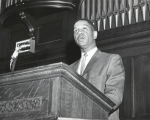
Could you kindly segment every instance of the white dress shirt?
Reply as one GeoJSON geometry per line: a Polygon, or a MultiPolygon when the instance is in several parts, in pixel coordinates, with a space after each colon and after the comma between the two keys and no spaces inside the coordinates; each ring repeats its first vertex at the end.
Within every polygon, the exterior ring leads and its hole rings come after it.
{"type": "MultiPolygon", "coordinates": [[[[86,54],[86,59],[84,69],[84,71],[87,65],[91,59],[93,55],[94,55],[98,48],[96,47],[92,48],[94,49],[89,50],[86,54]]],[[[82,64],[81,66],[81,59],[80,57],[80,61],[78,66],[77,73],[80,74],[82,64]]],[[[81,56],[82,56],[86,53],[83,52],[81,52],[81,56]]]]}

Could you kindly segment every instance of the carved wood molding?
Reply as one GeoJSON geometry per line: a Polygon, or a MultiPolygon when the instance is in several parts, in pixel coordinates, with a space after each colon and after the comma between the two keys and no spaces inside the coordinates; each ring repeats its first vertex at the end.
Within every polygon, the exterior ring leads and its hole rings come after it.
{"type": "Polygon", "coordinates": [[[49,78],[55,78],[60,77],[64,78],[70,83],[77,88],[82,91],[93,100],[106,111],[109,112],[114,109],[115,104],[108,98],[104,95],[91,84],[86,80],[80,76],[74,73],[71,68],[67,65],[61,62],[59,63],[58,63],[42,66],[31,68],[23,70],[13,72],[0,75],[0,86],[9,85],[17,83],[22,83],[30,81],[36,81],[49,78]]]}
{"type": "Polygon", "coordinates": [[[65,10],[65,9],[69,10],[73,10],[79,3],[79,1],[73,0],[30,0],[26,1],[26,0],[19,1],[13,0],[10,2],[10,0],[8,0],[6,1],[10,4],[6,5],[7,3],[4,2],[1,6],[3,6],[2,12],[0,16],[0,21],[3,25],[4,23],[8,18],[8,17],[12,17],[14,14],[18,14],[21,11],[37,8],[42,10],[47,8],[56,9],[65,10]]]}
{"type": "MultiPolygon", "coordinates": [[[[145,52],[147,52],[148,49],[150,45],[150,30],[149,25],[150,27],[150,21],[146,21],[146,22],[139,23],[137,24],[131,25],[124,27],[122,27],[114,29],[101,32],[99,32],[99,37],[98,35],[97,43],[100,49],[106,51],[119,51],[123,50],[132,49],[131,51],[132,51],[136,49],[138,53],[138,47],[140,51],[143,48],[147,49],[145,52]]],[[[130,54],[129,52],[128,54],[130,54]]]]}

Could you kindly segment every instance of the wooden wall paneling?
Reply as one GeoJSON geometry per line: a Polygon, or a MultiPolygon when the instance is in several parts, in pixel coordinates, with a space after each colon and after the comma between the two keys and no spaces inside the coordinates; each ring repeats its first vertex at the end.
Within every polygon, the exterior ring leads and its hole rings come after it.
{"type": "Polygon", "coordinates": [[[60,61],[61,59],[61,54],[64,52],[63,47],[64,42],[62,37],[63,31],[62,25],[63,21],[66,16],[64,12],[60,12],[62,13],[54,13],[50,15],[48,15],[38,19],[36,22],[37,22],[39,29],[39,37],[36,42],[36,53],[29,56],[30,55],[22,55],[20,58],[20,63],[18,63],[19,66],[17,67],[22,68],[36,66],[40,65],[45,64],[51,63],[57,60],[60,61]],[[25,60],[26,62],[26,63],[24,62],[25,60]]]}
{"type": "Polygon", "coordinates": [[[7,55],[10,48],[9,43],[10,45],[9,36],[10,38],[9,34],[9,30],[8,29],[4,29],[2,25],[0,23],[0,32],[1,30],[0,35],[0,59],[3,58],[5,58],[7,55]],[[3,47],[3,46],[7,46],[8,47],[3,47]]]}
{"type": "Polygon", "coordinates": [[[139,23],[137,24],[131,25],[124,27],[117,28],[112,30],[108,30],[100,32],[99,33],[97,41],[98,45],[100,48],[102,50],[114,53],[118,53],[122,56],[126,57],[127,56],[134,56],[146,53],[147,51],[147,54],[150,50],[150,46],[149,42],[150,38],[149,33],[150,35],[150,30],[149,25],[150,27],[150,21],[148,21],[146,22],[139,23]]]}
{"type": "Polygon", "coordinates": [[[135,67],[134,66],[135,72],[135,116],[138,117],[150,117],[150,97],[149,93],[150,89],[149,84],[150,86],[150,73],[149,75],[150,69],[150,52],[149,54],[145,54],[141,55],[135,57],[134,61],[135,67]]]}
{"type": "MultiPolygon", "coordinates": [[[[30,53],[20,54],[17,60],[16,66],[16,70],[23,69],[36,66],[58,62],[62,61],[67,62],[70,57],[66,51],[68,51],[67,47],[69,42],[74,40],[73,39],[73,26],[75,18],[75,11],[71,10],[64,10],[66,9],[60,10],[54,10],[46,9],[50,11],[51,12],[41,11],[29,11],[31,10],[24,11],[31,15],[34,21],[37,26],[36,30],[38,31],[39,35],[37,36],[36,43],[36,52],[33,54],[30,53]],[[39,14],[36,13],[39,12],[39,14]],[[33,13],[35,12],[36,14],[33,13]]],[[[8,55],[7,53],[6,58],[3,58],[1,70],[1,73],[10,71],[9,70],[9,65],[10,57],[14,50],[16,41],[20,41],[29,38],[27,26],[16,16],[18,15],[14,15],[12,19],[12,21],[8,20],[5,23],[5,27],[11,31],[8,33],[10,37],[6,39],[10,41],[8,55]],[[7,67],[6,71],[3,69],[7,67]]]]}
{"type": "Polygon", "coordinates": [[[9,61],[5,60],[8,59],[9,53],[11,47],[10,46],[11,42],[10,41],[10,30],[6,28],[2,28],[4,27],[1,25],[0,26],[0,73],[3,73],[8,71],[9,69],[9,61]]]}
{"type": "Polygon", "coordinates": [[[131,110],[132,108],[131,118],[135,118],[135,99],[136,101],[135,96],[135,74],[136,76],[135,70],[134,57],[131,57],[131,98],[132,100],[131,107],[132,105],[131,110]]]}
{"type": "Polygon", "coordinates": [[[122,56],[126,74],[125,87],[124,92],[124,96],[123,101],[120,107],[120,116],[121,120],[149,120],[150,118],[150,106],[149,87],[149,68],[150,62],[149,64],[150,52],[150,30],[149,25],[150,27],[150,21],[146,21],[148,22],[144,22],[124,27],[121,27],[116,29],[99,32],[99,35],[97,40],[97,44],[100,49],[107,52],[120,54],[122,56]]]}
{"type": "MultiPolygon", "coordinates": [[[[73,11],[61,11],[63,12],[59,12],[46,16],[45,16],[37,20],[37,23],[39,27],[39,38],[37,42],[36,49],[36,54],[34,55],[29,59],[28,60],[29,62],[30,63],[22,66],[29,66],[31,67],[34,63],[34,66],[42,65],[44,64],[48,64],[61,61],[65,61],[66,53],[66,44],[71,40],[72,40],[72,26],[74,18],[74,14],[73,11]],[[33,59],[34,59],[34,61],[30,61],[33,59]]],[[[25,63],[21,63],[19,64],[23,64],[25,63]]],[[[25,56],[21,57],[24,58],[24,57],[25,56]]],[[[28,58],[30,57],[26,57],[28,58]]]]}
{"type": "Polygon", "coordinates": [[[123,63],[125,67],[125,79],[124,94],[122,104],[121,103],[119,110],[120,108],[120,118],[131,118],[132,116],[133,111],[132,108],[133,99],[132,96],[132,80],[131,76],[132,72],[131,59],[130,57],[127,57],[123,58],[123,63]]]}

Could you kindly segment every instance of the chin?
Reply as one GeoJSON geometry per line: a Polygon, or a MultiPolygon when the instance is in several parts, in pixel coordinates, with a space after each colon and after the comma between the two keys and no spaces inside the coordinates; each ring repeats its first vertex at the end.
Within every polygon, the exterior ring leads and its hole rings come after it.
{"type": "Polygon", "coordinates": [[[83,49],[87,48],[86,47],[86,44],[79,44],[79,46],[83,49]]]}
{"type": "Polygon", "coordinates": [[[78,40],[78,43],[81,44],[87,44],[86,40],[78,40]]]}
{"type": "Polygon", "coordinates": [[[78,45],[80,46],[84,46],[87,45],[83,42],[79,42],[78,45]]]}

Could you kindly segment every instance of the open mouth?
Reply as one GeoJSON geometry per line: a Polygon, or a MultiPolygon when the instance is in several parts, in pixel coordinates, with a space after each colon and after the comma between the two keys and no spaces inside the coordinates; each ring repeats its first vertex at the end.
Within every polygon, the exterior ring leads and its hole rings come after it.
{"type": "Polygon", "coordinates": [[[82,40],[86,38],[85,34],[82,33],[78,35],[77,38],[78,41],[82,40]]]}

